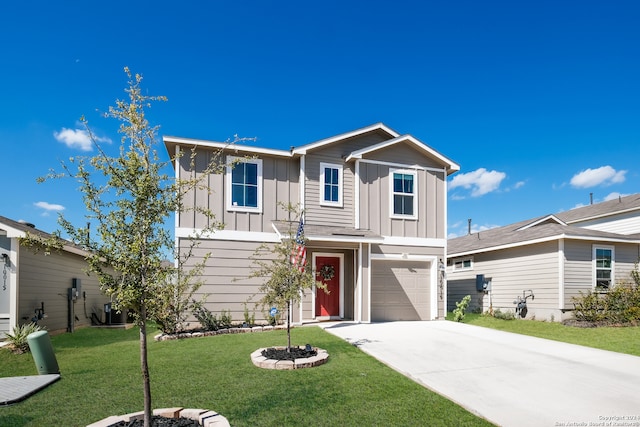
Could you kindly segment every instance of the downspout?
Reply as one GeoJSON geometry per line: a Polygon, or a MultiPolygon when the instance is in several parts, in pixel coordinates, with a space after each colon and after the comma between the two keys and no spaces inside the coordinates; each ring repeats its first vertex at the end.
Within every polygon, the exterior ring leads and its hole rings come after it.
{"type": "Polygon", "coordinates": [[[19,282],[19,260],[20,246],[19,239],[15,237],[10,239],[11,245],[9,256],[10,266],[8,270],[9,280],[9,296],[10,300],[9,305],[9,331],[12,331],[18,324],[18,302],[19,288],[18,290],[19,282]]]}
{"type": "Polygon", "coordinates": [[[362,269],[363,271],[362,260],[362,242],[359,242],[358,254],[357,285],[357,317],[356,322],[361,323],[362,321],[362,278],[363,274],[362,269]]]}
{"type": "MultiPolygon", "coordinates": [[[[175,150],[174,167],[175,171],[175,175],[176,185],[180,179],[180,165],[179,161],[180,155],[180,146],[176,144],[175,150]]],[[[176,254],[176,258],[174,261],[174,265],[177,269],[179,266],[179,237],[174,233],[174,246],[176,254]]],[[[174,231],[178,229],[180,225],[180,211],[177,207],[174,216],[174,231]]]]}
{"type": "Polygon", "coordinates": [[[355,165],[354,188],[355,192],[354,197],[354,225],[355,229],[360,229],[360,160],[356,158],[355,165]]]}
{"type": "Polygon", "coordinates": [[[368,287],[367,292],[368,290],[368,302],[367,300],[368,308],[367,312],[368,314],[368,319],[367,323],[371,323],[371,287],[372,289],[371,282],[372,267],[371,260],[371,243],[367,244],[368,253],[367,257],[368,265],[368,275],[367,281],[368,287]]]}
{"type": "Polygon", "coordinates": [[[300,160],[300,173],[299,192],[299,196],[300,200],[299,201],[300,209],[304,212],[305,204],[305,192],[306,170],[306,166],[305,161],[306,155],[301,155],[300,160]]]}
{"type": "Polygon", "coordinates": [[[559,308],[561,311],[565,309],[565,303],[564,305],[565,295],[564,285],[565,265],[565,258],[564,253],[565,249],[564,246],[565,244],[564,239],[559,239],[558,244],[558,270],[559,268],[558,281],[559,279],[558,288],[559,308]]]}
{"type": "Polygon", "coordinates": [[[446,267],[448,264],[447,256],[448,252],[448,203],[447,194],[448,190],[447,175],[447,171],[446,166],[443,170],[443,183],[444,189],[443,193],[444,211],[444,252],[442,261],[443,261],[445,271],[443,279],[443,308],[444,318],[446,318],[448,302],[448,285],[446,271],[446,267]]]}
{"type": "MultiPolygon", "coordinates": [[[[306,155],[301,155],[300,159],[300,163],[299,196],[299,203],[301,211],[304,212],[305,204],[305,192],[306,170],[306,155]]],[[[303,299],[300,300],[300,324],[304,323],[303,322],[303,299]]],[[[311,308],[312,318],[314,318],[315,308],[315,304],[312,296],[312,306],[311,308]]],[[[306,223],[306,217],[305,220],[306,223]]]]}

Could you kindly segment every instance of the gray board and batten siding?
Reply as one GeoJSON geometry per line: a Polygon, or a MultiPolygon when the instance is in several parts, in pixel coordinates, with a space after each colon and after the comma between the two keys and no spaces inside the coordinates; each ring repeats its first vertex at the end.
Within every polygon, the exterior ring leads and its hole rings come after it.
{"type": "MultiPolygon", "coordinates": [[[[271,225],[272,221],[291,219],[288,214],[278,206],[278,202],[291,202],[295,205],[299,197],[299,171],[296,160],[286,157],[261,155],[262,167],[262,212],[248,212],[227,210],[227,200],[226,169],[221,173],[213,173],[204,178],[203,187],[190,191],[185,199],[185,204],[208,209],[214,214],[215,220],[225,224],[225,229],[231,230],[253,232],[273,232],[271,225]]],[[[179,175],[181,179],[187,179],[193,176],[200,177],[218,150],[218,148],[197,148],[195,159],[195,171],[191,171],[191,159],[189,155],[185,155],[180,158],[179,175]]],[[[202,228],[209,226],[205,215],[193,210],[179,214],[179,227],[190,228],[202,228]]],[[[243,153],[237,154],[232,151],[227,151],[223,158],[226,163],[228,156],[241,157],[243,153]]]]}

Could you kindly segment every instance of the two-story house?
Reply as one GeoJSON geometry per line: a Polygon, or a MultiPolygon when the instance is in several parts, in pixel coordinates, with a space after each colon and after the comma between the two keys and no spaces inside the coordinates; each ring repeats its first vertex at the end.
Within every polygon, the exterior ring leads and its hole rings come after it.
{"type": "MultiPolygon", "coordinates": [[[[190,155],[176,156],[175,173],[180,178],[202,173],[210,158],[222,150],[227,166],[223,172],[210,174],[207,187],[190,193],[188,203],[210,209],[225,228],[201,239],[198,254],[212,253],[204,273],[204,283],[199,292],[208,295],[208,308],[212,311],[231,310],[234,319],[241,320],[245,302],[251,308],[261,281],[255,278],[247,279],[252,267],[250,258],[259,245],[279,242],[286,234],[289,214],[279,206],[279,202],[291,203],[304,209],[307,259],[316,272],[326,265],[333,267],[329,296],[322,291],[309,293],[300,306],[293,309],[293,321],[298,323],[328,319],[348,319],[360,322],[392,320],[423,320],[440,318],[445,315],[447,291],[443,273],[446,257],[447,176],[459,170],[458,165],[411,135],[401,135],[380,123],[287,150],[281,150],[166,136],[162,139],[171,156],[181,151],[190,153],[195,147],[195,162],[190,155]]],[[[177,247],[183,247],[183,240],[205,226],[205,216],[191,212],[177,215],[175,233],[177,247]]]]}

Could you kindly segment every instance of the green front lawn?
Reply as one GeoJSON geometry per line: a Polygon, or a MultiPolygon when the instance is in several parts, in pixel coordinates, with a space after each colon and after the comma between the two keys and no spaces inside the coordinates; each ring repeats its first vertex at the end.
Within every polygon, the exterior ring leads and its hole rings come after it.
{"type": "MultiPolygon", "coordinates": [[[[466,313],[463,323],[532,336],[570,343],[623,353],[640,356],[640,327],[613,327],[581,328],[563,325],[557,322],[545,322],[519,319],[513,320],[502,320],[487,316],[466,313]]],[[[452,320],[454,316],[449,312],[447,319],[452,320]]]]}
{"type": "MultiPolygon", "coordinates": [[[[286,345],[286,334],[282,331],[221,336],[162,342],[149,341],[149,354],[154,408],[178,406],[216,410],[225,416],[233,426],[278,426],[301,425],[344,426],[482,426],[491,424],[396,372],[349,344],[318,328],[306,327],[292,330],[292,339],[296,345],[309,343],[328,350],[330,357],[326,364],[316,368],[291,371],[264,370],[253,366],[248,355],[258,348],[276,345],[286,345]]],[[[142,410],[142,389],[140,375],[137,329],[128,330],[82,329],[72,333],[51,337],[62,376],[61,380],[16,405],[0,408],[0,425],[21,427],[50,425],[83,426],[108,416],[142,410]]],[[[5,349],[0,349],[0,377],[37,375],[31,354],[14,355],[5,349]]]]}

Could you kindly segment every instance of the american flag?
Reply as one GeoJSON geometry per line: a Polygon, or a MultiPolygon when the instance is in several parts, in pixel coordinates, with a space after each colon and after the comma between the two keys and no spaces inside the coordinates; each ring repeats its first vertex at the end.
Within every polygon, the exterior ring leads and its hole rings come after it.
{"type": "Polygon", "coordinates": [[[296,234],[295,241],[295,245],[292,251],[290,258],[291,263],[293,267],[297,267],[300,272],[304,271],[306,264],[306,249],[304,239],[304,221],[302,216],[301,216],[298,229],[296,234]]]}

